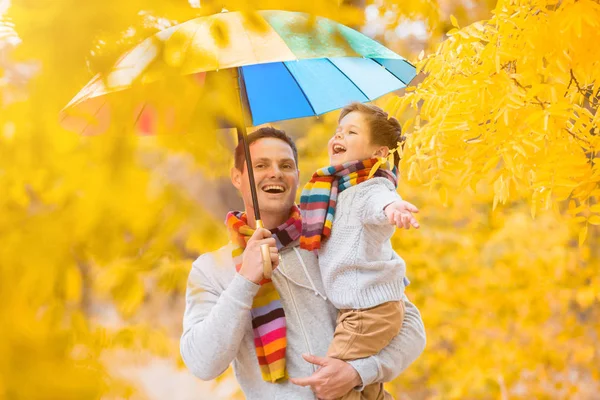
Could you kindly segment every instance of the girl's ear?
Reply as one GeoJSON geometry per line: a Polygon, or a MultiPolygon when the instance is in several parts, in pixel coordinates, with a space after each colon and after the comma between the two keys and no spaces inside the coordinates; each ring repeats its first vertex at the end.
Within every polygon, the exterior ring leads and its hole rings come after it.
{"type": "Polygon", "coordinates": [[[389,148],[386,146],[381,146],[375,151],[374,152],[372,156],[375,157],[387,157],[389,154],[389,148]]]}

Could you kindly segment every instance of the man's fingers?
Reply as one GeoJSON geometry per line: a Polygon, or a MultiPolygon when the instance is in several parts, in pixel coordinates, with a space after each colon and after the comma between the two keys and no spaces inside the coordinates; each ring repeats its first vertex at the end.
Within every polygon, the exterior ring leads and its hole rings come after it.
{"type": "Polygon", "coordinates": [[[296,385],[305,387],[306,386],[310,386],[316,384],[316,379],[311,376],[312,377],[296,378],[290,378],[291,382],[296,385]]]}
{"type": "Polygon", "coordinates": [[[251,239],[258,240],[263,239],[270,238],[272,235],[270,231],[264,228],[257,228],[251,237],[251,239]]]}
{"type": "Polygon", "coordinates": [[[270,237],[266,239],[255,240],[255,244],[260,247],[262,244],[266,244],[270,247],[272,248],[276,248],[276,241],[274,238],[270,237]]]}
{"type": "Polygon", "coordinates": [[[317,365],[321,366],[325,366],[327,363],[327,358],[315,356],[316,355],[306,354],[302,354],[302,357],[308,362],[317,365]]]}
{"type": "Polygon", "coordinates": [[[279,262],[279,255],[277,254],[271,253],[271,262],[273,267],[274,267],[278,266],[279,262]]]}

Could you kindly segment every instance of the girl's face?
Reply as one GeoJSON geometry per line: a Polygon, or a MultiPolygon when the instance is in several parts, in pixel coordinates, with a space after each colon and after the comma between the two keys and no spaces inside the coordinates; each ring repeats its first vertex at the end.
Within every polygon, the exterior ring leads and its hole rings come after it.
{"type": "Polygon", "coordinates": [[[368,122],[363,113],[356,111],[352,111],[345,116],[340,120],[335,135],[328,141],[328,152],[331,165],[339,165],[350,161],[354,161],[372,158],[376,156],[384,156],[384,151],[387,147],[372,144],[370,128],[368,122]]]}

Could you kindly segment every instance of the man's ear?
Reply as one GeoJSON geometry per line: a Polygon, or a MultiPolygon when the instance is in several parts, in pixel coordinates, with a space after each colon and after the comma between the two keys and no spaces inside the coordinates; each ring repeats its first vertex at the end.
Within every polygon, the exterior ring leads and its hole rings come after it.
{"type": "Polygon", "coordinates": [[[242,172],[238,169],[236,167],[232,167],[230,174],[231,178],[231,181],[233,185],[236,189],[241,190],[241,189],[242,172]]]}
{"type": "Polygon", "coordinates": [[[387,157],[389,154],[389,148],[386,146],[381,146],[373,153],[373,157],[387,157]]]}

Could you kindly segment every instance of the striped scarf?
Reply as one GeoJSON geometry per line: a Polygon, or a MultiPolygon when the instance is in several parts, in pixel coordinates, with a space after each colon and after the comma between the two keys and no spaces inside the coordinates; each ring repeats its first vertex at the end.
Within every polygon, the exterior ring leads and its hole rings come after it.
{"type": "MultiPolygon", "coordinates": [[[[301,194],[300,207],[302,215],[302,234],[300,238],[300,247],[310,251],[317,251],[321,246],[323,240],[330,236],[336,205],[338,195],[344,190],[368,180],[371,169],[379,161],[375,158],[358,161],[353,161],[341,165],[324,167],[316,171],[309,182],[305,186],[301,194]]],[[[397,186],[397,170],[395,166],[393,170],[383,169],[377,169],[373,176],[387,178],[397,186]]]]}
{"type": "MultiPolygon", "coordinates": [[[[280,297],[271,279],[263,279],[260,283],[260,288],[253,300],[251,312],[255,346],[262,377],[265,381],[274,383],[281,379],[287,379],[286,362],[285,357],[287,340],[286,339],[286,319],[280,297]]],[[[247,217],[245,213],[239,212],[229,212],[226,221],[231,240],[236,247],[232,252],[233,259],[238,272],[241,268],[243,251],[254,231],[247,223],[247,217]]],[[[300,210],[294,205],[289,219],[283,224],[271,231],[276,241],[278,249],[284,248],[299,238],[301,229],[300,210]]]]}

